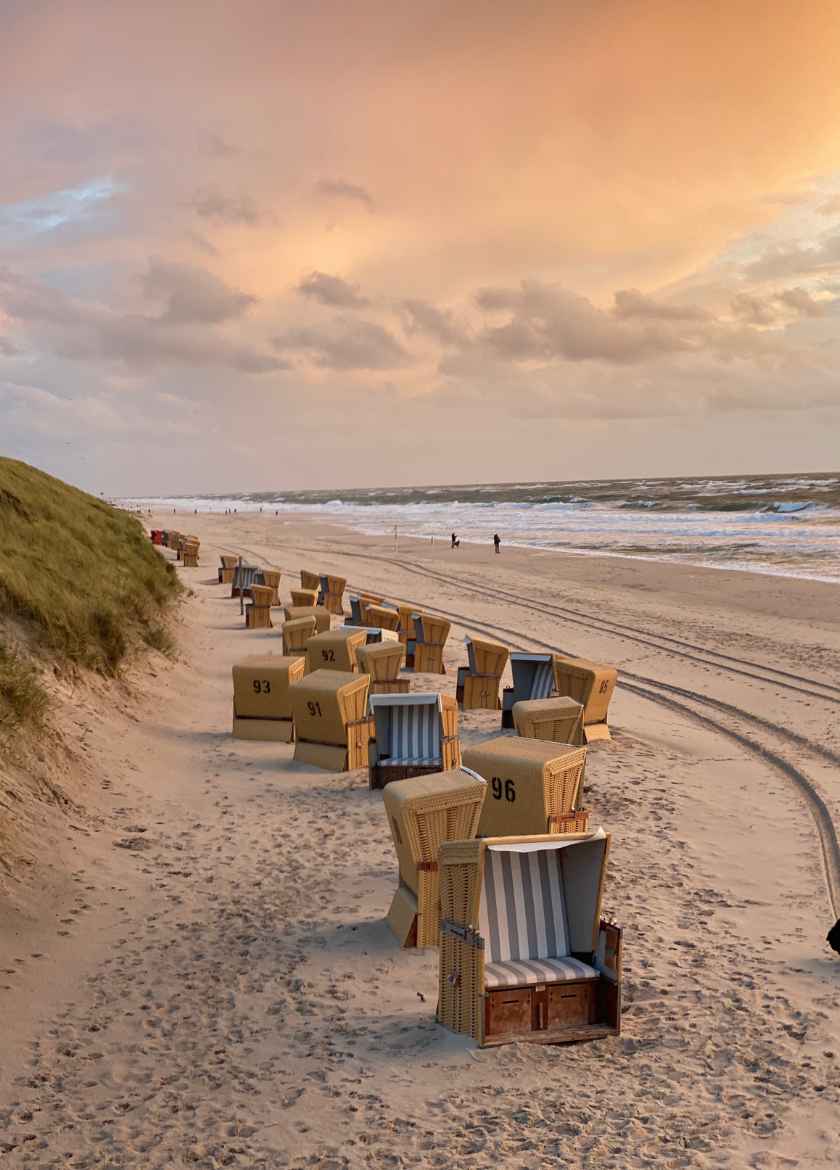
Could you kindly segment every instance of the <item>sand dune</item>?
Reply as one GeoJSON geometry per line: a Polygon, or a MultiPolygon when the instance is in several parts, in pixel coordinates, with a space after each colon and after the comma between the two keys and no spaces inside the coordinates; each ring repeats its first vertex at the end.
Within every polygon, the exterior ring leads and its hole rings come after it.
{"type": "MultiPolygon", "coordinates": [[[[88,751],[109,784],[75,859],[66,849],[70,894],[54,893],[39,917],[34,887],[26,907],[1,923],[0,1165],[4,1167],[541,1167],[776,1167],[834,1165],[840,1089],[840,965],[823,942],[834,908],[814,818],[802,791],[766,752],[798,769],[837,821],[839,809],[840,624],[834,587],[656,565],[522,553],[503,556],[406,544],[395,554],[387,542],[260,517],[189,517],[202,542],[202,567],[182,571],[193,592],[181,615],[181,662],[159,663],[133,680],[134,697],[92,719],[88,751]],[[546,643],[618,662],[636,688],[621,687],[613,707],[614,740],[591,748],[586,803],[614,837],[605,907],[626,927],[626,1007],[621,1038],[572,1047],[510,1046],[480,1051],[435,1025],[436,953],[399,951],[383,922],[396,876],[380,800],[361,772],[342,776],[291,763],[291,747],[230,739],[230,665],[245,654],[280,649],[276,631],[244,631],[237,606],[213,580],[222,547],[295,571],[302,566],[347,573],[351,581],[458,615],[447,653],[449,675],[423,681],[450,690],[465,630],[490,629],[521,645],[546,643]]],[[[469,712],[461,720],[464,740],[482,738],[498,728],[492,713],[469,712]]]]}

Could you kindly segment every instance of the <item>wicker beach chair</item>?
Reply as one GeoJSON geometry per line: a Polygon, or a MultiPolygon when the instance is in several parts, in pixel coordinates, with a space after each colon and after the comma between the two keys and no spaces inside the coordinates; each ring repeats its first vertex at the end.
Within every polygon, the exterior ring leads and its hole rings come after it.
{"type": "Polygon", "coordinates": [[[579,808],[587,748],[510,736],[502,736],[462,748],[463,764],[481,775],[488,781],[488,791],[478,832],[483,836],[583,832],[588,828],[589,812],[579,808]]]}
{"type": "Polygon", "coordinates": [[[401,642],[385,641],[359,647],[357,654],[359,671],[371,675],[370,694],[406,694],[410,689],[410,679],[400,679],[400,670],[405,657],[405,647],[401,642]]]}
{"type": "Polygon", "coordinates": [[[414,627],[414,637],[407,642],[406,667],[418,672],[442,674],[446,673],[443,657],[444,649],[452,624],[446,619],[423,613],[416,612],[412,615],[414,627]]]}
{"type": "Polygon", "coordinates": [[[334,771],[350,771],[364,767],[367,762],[372,722],[367,712],[369,676],[333,670],[317,670],[290,686],[289,693],[295,729],[295,760],[334,771]]]}
{"type": "Polygon", "coordinates": [[[304,660],[300,657],[265,655],[250,657],[233,666],[233,737],[246,739],[291,742],[293,738],[293,723],[289,692],[290,685],[303,678],[304,660]]]}
{"type": "Polygon", "coordinates": [[[388,924],[403,947],[438,946],[440,931],[440,888],[438,856],[442,842],[473,838],[476,832],[487,786],[481,777],[463,768],[401,780],[388,785],[382,796],[398,860],[399,880],[387,917],[388,924]]]}
{"type": "Polygon", "coordinates": [[[300,575],[301,590],[314,591],[316,595],[320,592],[321,578],[320,573],[315,573],[301,568],[300,575]]]}
{"type": "Polygon", "coordinates": [[[343,616],[343,595],[346,588],[346,578],[323,573],[320,577],[320,587],[318,604],[323,606],[331,613],[343,616]]]}
{"type": "Polygon", "coordinates": [[[386,605],[369,603],[365,606],[366,624],[370,626],[395,632],[399,638],[401,623],[399,611],[386,605]]]}
{"type": "Polygon", "coordinates": [[[271,619],[271,608],[274,591],[269,585],[252,585],[250,592],[251,601],[245,607],[246,628],[252,629],[274,628],[271,619]]]}
{"type": "Polygon", "coordinates": [[[370,745],[369,785],[373,789],[383,788],[392,781],[452,769],[461,765],[461,752],[458,734],[458,710],[454,698],[436,692],[418,693],[406,694],[379,694],[370,696],[370,708],[374,723],[374,738],[370,745]]]}
{"type": "Polygon", "coordinates": [[[331,627],[331,614],[322,606],[292,606],[284,606],[284,617],[286,621],[312,617],[316,623],[316,633],[321,633],[329,631],[331,627]]]}
{"type": "Polygon", "coordinates": [[[607,718],[608,708],[617,683],[618,672],[615,667],[597,664],[583,659],[554,655],[553,666],[554,684],[558,694],[569,696],[584,705],[583,717],[584,735],[586,742],[611,739],[607,718]]]}
{"type": "Polygon", "coordinates": [[[567,696],[556,696],[551,698],[520,702],[516,703],[513,708],[513,720],[518,735],[526,738],[578,746],[584,744],[583,715],[583,706],[567,696]]]}
{"type": "Polygon", "coordinates": [[[368,604],[373,604],[377,605],[381,603],[383,599],[377,596],[366,594],[351,595],[350,600],[351,613],[350,618],[351,623],[357,626],[365,626],[369,624],[366,612],[368,604]]]}
{"type": "Polygon", "coordinates": [[[307,589],[291,589],[290,594],[292,607],[298,608],[309,607],[314,607],[317,602],[318,591],[307,589]]]}
{"type": "Polygon", "coordinates": [[[279,606],[280,602],[279,592],[281,579],[281,572],[278,570],[263,569],[263,585],[272,589],[273,593],[271,604],[273,606],[279,606]]]}
{"type": "Polygon", "coordinates": [[[466,642],[469,666],[458,668],[456,688],[456,698],[463,710],[476,709],[500,710],[499,689],[502,675],[509,659],[508,647],[495,643],[467,637],[466,642]]]}
{"type": "Polygon", "coordinates": [[[502,697],[502,710],[501,725],[503,729],[509,729],[514,727],[512,711],[515,703],[528,700],[549,698],[553,690],[553,658],[551,654],[530,653],[513,651],[510,656],[513,685],[504,689],[502,697]]]}
{"type": "Polygon", "coordinates": [[[315,635],[309,639],[306,645],[306,674],[322,669],[346,672],[355,672],[358,666],[357,649],[366,644],[366,632],[362,630],[348,630],[340,628],[315,635]]]}
{"type": "Polygon", "coordinates": [[[231,598],[235,598],[240,596],[249,597],[252,585],[263,585],[263,573],[260,567],[240,562],[235,566],[231,586],[231,598]]]}
{"type": "Polygon", "coordinates": [[[232,555],[224,554],[220,556],[220,565],[218,571],[218,579],[220,584],[232,584],[234,572],[239,558],[232,555]]]}
{"type": "Polygon", "coordinates": [[[386,642],[401,644],[395,631],[365,625],[359,626],[346,620],[345,623],[339,628],[344,631],[363,631],[366,636],[366,645],[371,645],[386,642]]]}
{"type": "Polygon", "coordinates": [[[182,548],[182,559],[184,567],[197,567],[199,564],[199,556],[200,542],[198,538],[190,535],[183,543],[182,548]]]}
{"type": "Polygon", "coordinates": [[[400,642],[401,641],[407,645],[407,650],[406,667],[409,668],[413,667],[413,661],[414,649],[412,644],[411,648],[411,662],[409,662],[408,655],[408,644],[413,643],[415,636],[415,625],[413,616],[416,611],[417,607],[412,605],[400,605],[398,609],[399,625],[398,629],[400,642]]]}
{"type": "Polygon", "coordinates": [[[283,654],[287,656],[298,656],[305,659],[306,651],[306,644],[316,634],[316,625],[314,617],[305,617],[285,621],[282,628],[283,654]]]}
{"type": "Polygon", "coordinates": [[[450,1030],[470,1035],[481,1046],[515,1041],[558,1043],[595,1039],[619,1033],[621,1008],[621,929],[601,918],[601,901],[610,837],[601,830],[590,834],[495,837],[443,844],[440,849],[441,913],[438,1021],[450,1030]]]}

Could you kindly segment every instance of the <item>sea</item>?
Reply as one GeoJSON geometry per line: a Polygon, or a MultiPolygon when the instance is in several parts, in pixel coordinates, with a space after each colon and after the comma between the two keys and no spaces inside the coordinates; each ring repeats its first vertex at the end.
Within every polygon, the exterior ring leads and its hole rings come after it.
{"type": "Polygon", "coordinates": [[[338,490],[250,491],[122,500],[123,505],[219,512],[233,510],[283,515],[314,513],[363,533],[412,537],[448,543],[453,531],[463,543],[490,543],[497,532],[503,544],[574,554],[648,559],[840,583],[840,472],[780,475],[531,482],[338,490]]]}

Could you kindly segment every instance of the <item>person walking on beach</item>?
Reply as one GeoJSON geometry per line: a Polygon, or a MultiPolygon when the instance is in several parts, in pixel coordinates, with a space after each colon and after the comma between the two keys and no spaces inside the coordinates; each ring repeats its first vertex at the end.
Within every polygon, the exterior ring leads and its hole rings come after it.
{"type": "Polygon", "coordinates": [[[500,553],[500,536],[496,532],[493,537],[494,549],[495,553],[498,554],[500,553]]]}
{"type": "Polygon", "coordinates": [[[451,536],[451,548],[454,549],[459,548],[460,544],[460,540],[456,537],[456,533],[452,531],[451,536]]]}

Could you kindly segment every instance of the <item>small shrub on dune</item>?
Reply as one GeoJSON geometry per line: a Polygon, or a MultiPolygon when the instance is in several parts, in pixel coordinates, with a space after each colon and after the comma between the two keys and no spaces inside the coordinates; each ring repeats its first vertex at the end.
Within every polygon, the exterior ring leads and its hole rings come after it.
{"type": "Polygon", "coordinates": [[[12,730],[25,722],[36,724],[41,722],[47,705],[48,697],[39,680],[37,672],[28,662],[0,643],[0,731],[12,730]]]}

